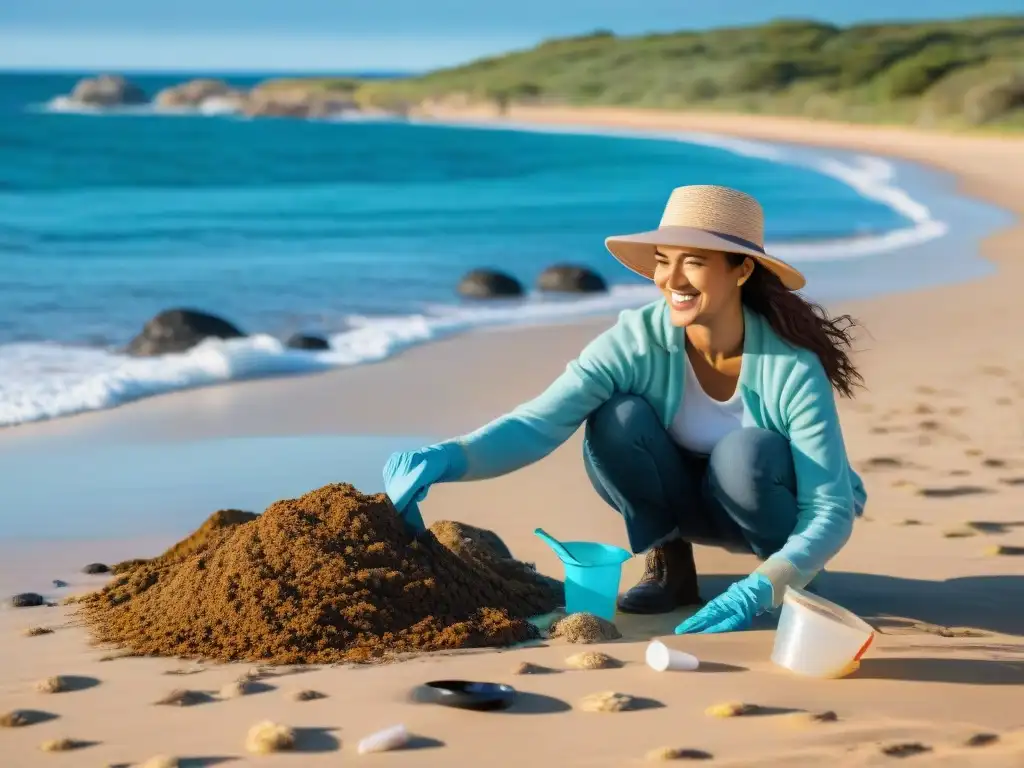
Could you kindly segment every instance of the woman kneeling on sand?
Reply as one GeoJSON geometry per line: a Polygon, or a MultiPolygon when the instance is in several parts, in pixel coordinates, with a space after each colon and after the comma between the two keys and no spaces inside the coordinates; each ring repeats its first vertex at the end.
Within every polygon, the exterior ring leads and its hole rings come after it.
{"type": "Polygon", "coordinates": [[[622,612],[659,613],[701,603],[692,548],[695,543],[754,553],[762,563],[676,628],[677,633],[729,631],[748,628],[755,616],[779,606],[786,587],[805,587],[847,541],[867,499],[860,479],[848,462],[832,389],[848,397],[861,378],[843,348],[850,345],[850,317],[833,318],[795,293],[806,283],[799,271],[763,251],[763,212],[756,199],[735,190],[714,186],[686,186],[673,190],[658,230],[606,239],[607,248],[623,265],[654,281],[664,297],[644,307],[622,312],[616,324],[592,341],[545,392],[473,433],[421,449],[392,455],[384,470],[385,490],[403,517],[416,528],[424,527],[417,505],[433,483],[484,479],[512,472],[550,454],[585,421],[584,466],[598,494],[623,516],[632,552],[647,554],[642,580],[618,599],[622,612]]]}

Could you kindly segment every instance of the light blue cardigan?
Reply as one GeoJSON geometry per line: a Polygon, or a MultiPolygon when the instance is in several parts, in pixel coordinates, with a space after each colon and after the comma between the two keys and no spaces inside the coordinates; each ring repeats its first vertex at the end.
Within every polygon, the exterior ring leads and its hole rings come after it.
{"type": "MultiPolygon", "coordinates": [[[[815,353],[792,345],[780,338],[761,315],[744,308],[745,329],[739,388],[744,402],[746,425],[772,430],[787,438],[791,447],[797,481],[798,523],[785,545],[756,569],[772,582],[776,605],[780,602],[786,586],[804,587],[850,538],[854,517],[862,513],[867,498],[860,478],[849,464],[830,382],[815,353]]],[[[661,299],[640,308],[622,311],[616,324],[595,338],[543,393],[472,433],[440,444],[449,456],[450,467],[442,481],[478,480],[505,474],[542,459],[569,438],[594,411],[617,392],[643,396],[668,428],[683,398],[685,339],[683,330],[671,325],[667,303],[661,299]]]]}

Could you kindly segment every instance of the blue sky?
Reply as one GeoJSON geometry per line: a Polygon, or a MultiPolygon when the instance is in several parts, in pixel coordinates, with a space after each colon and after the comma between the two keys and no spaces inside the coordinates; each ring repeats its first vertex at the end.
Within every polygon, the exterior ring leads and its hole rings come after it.
{"type": "Polygon", "coordinates": [[[1023,0],[689,0],[156,0],[0,0],[0,68],[58,69],[311,71],[370,70],[417,70],[458,63],[491,53],[526,47],[546,38],[583,33],[600,28],[624,34],[756,23],[778,17],[816,18],[841,23],[1023,12],[1023,0]]]}

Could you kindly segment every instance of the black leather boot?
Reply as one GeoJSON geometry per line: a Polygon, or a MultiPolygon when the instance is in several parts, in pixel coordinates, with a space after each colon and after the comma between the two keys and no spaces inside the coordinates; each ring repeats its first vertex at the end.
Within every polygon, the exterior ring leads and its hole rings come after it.
{"type": "Polygon", "coordinates": [[[668,613],[680,607],[704,604],[699,594],[696,570],[691,543],[677,539],[649,551],[646,557],[645,572],[638,583],[619,597],[618,607],[623,613],[646,614],[668,613]]]}

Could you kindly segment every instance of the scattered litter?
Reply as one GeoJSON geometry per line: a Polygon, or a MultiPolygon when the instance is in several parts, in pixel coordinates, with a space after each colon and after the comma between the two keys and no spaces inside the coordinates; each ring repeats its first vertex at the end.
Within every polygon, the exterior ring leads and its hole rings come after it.
{"type": "Polygon", "coordinates": [[[645,660],[649,667],[659,672],[670,671],[691,671],[699,668],[699,660],[694,656],[679,650],[670,648],[660,641],[654,640],[649,643],[645,653],[645,660]]]}
{"type": "Polygon", "coordinates": [[[398,750],[406,746],[410,741],[410,735],[404,725],[399,724],[372,734],[362,739],[358,745],[358,755],[398,750]]]}

